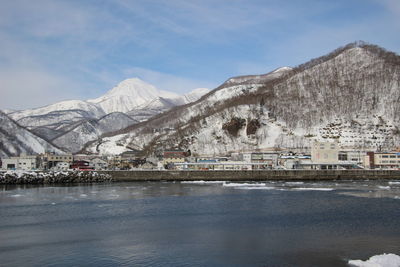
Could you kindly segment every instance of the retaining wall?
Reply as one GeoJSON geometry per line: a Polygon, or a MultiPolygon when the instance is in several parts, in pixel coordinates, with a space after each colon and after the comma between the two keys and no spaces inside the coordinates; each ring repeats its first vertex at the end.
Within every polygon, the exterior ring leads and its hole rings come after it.
{"type": "Polygon", "coordinates": [[[144,171],[98,171],[98,173],[110,174],[114,181],[126,182],[133,181],[180,181],[199,180],[214,181],[218,180],[223,181],[241,181],[250,180],[254,181],[263,180],[354,180],[377,179],[400,179],[400,170],[271,170],[249,171],[217,171],[213,170],[203,171],[167,171],[148,170],[144,171]]]}

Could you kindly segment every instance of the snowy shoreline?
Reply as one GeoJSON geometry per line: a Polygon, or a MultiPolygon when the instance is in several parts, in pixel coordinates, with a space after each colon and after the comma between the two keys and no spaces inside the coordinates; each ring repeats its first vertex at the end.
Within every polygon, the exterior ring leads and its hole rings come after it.
{"type": "Polygon", "coordinates": [[[316,181],[351,181],[374,180],[392,180],[392,184],[394,180],[400,180],[400,170],[270,170],[244,171],[225,170],[221,171],[213,170],[204,171],[192,170],[134,170],[124,171],[120,171],[66,171],[62,172],[56,171],[10,171],[0,172],[0,184],[37,184],[60,183],[77,183],[106,182],[110,181],[117,182],[166,181],[189,181],[201,183],[205,181],[234,181],[238,182],[245,181],[289,181],[293,182],[316,181]]]}
{"type": "Polygon", "coordinates": [[[105,174],[100,174],[96,172],[78,171],[52,172],[38,172],[16,171],[9,171],[5,172],[0,172],[0,184],[44,184],[67,183],[88,183],[109,182],[113,181],[111,175],[105,174]]]}

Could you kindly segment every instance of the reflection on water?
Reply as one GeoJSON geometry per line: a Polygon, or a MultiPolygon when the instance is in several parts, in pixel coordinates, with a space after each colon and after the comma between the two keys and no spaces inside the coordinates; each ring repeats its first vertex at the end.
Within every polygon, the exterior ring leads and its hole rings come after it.
{"type": "Polygon", "coordinates": [[[178,183],[129,183],[70,186],[0,186],[0,266],[48,266],[52,265],[99,266],[328,266],[347,266],[348,259],[366,259],[373,255],[385,253],[399,253],[400,235],[400,181],[288,182],[273,181],[237,183],[196,181],[178,183]]]}

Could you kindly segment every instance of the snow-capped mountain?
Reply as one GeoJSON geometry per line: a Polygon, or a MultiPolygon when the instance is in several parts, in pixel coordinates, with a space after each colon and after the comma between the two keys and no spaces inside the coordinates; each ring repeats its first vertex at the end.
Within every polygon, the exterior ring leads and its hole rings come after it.
{"type": "Polygon", "coordinates": [[[8,116],[2,112],[0,112],[0,157],[6,157],[16,155],[23,153],[30,154],[45,153],[43,152],[49,151],[59,153],[63,153],[60,149],[26,129],[22,127],[8,116]]]}
{"type": "Polygon", "coordinates": [[[189,103],[191,101],[196,101],[202,94],[207,92],[207,89],[195,90],[185,95],[180,95],[166,91],[158,90],[156,87],[137,78],[133,78],[122,81],[115,87],[99,98],[93,99],[87,101],[75,100],[64,101],[43,107],[19,111],[15,111],[7,110],[9,116],[13,118],[20,125],[25,127],[46,140],[50,140],[56,144],[65,148],[66,151],[76,152],[80,150],[85,143],[98,139],[105,133],[117,131],[128,126],[148,119],[153,116],[168,110],[175,106],[189,103]]]}
{"type": "Polygon", "coordinates": [[[392,149],[400,145],[400,56],[373,45],[360,42],[350,44],[340,48],[329,54],[313,60],[294,68],[284,67],[263,75],[240,76],[229,79],[223,84],[197,101],[190,104],[172,109],[143,123],[131,126],[108,137],[103,136],[101,143],[91,143],[86,146],[86,150],[95,153],[120,153],[123,146],[127,151],[131,148],[141,149],[150,154],[165,148],[174,148],[189,149],[195,154],[221,155],[234,151],[258,150],[287,148],[292,149],[305,149],[314,140],[336,140],[343,148],[376,150],[381,148],[392,149]]]}
{"type": "Polygon", "coordinates": [[[131,79],[127,79],[119,83],[119,84],[104,95],[98,98],[88,100],[88,102],[97,104],[100,107],[107,113],[116,112],[127,112],[137,108],[146,104],[160,97],[173,99],[180,97],[177,94],[165,91],[159,90],[156,87],[137,78],[133,78],[131,79]]]}
{"type": "Polygon", "coordinates": [[[78,122],[88,119],[94,119],[99,118],[105,115],[104,111],[98,106],[88,102],[79,100],[69,100],[60,102],[43,107],[38,108],[12,112],[7,114],[21,125],[47,140],[51,140],[56,136],[66,132],[78,122]]]}
{"type": "Polygon", "coordinates": [[[53,113],[51,112],[70,111],[84,111],[87,115],[91,117],[98,118],[105,115],[105,112],[98,106],[93,104],[86,101],[78,100],[68,100],[53,104],[43,107],[38,108],[12,112],[7,114],[16,121],[17,121],[23,118],[35,116],[40,116],[53,113]]]}

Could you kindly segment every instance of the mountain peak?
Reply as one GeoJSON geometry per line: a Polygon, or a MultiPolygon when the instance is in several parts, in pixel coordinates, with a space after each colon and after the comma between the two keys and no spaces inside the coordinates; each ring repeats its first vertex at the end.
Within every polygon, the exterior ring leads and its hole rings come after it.
{"type": "Polygon", "coordinates": [[[138,78],[130,78],[122,81],[116,86],[99,98],[87,100],[90,102],[98,104],[107,113],[118,111],[119,112],[127,112],[135,108],[143,105],[159,97],[172,98],[178,97],[178,95],[170,92],[164,91],[158,89],[154,86],[138,78]]]}
{"type": "Polygon", "coordinates": [[[146,97],[150,95],[155,96],[153,95],[158,95],[159,91],[156,87],[138,78],[130,78],[122,81],[115,87],[105,94],[104,96],[117,96],[119,95],[135,97],[146,97]]]}

